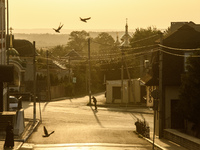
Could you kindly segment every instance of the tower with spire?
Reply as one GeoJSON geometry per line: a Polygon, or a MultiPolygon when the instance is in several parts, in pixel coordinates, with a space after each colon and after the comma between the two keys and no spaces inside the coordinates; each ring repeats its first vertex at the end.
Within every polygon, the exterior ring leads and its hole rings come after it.
{"type": "Polygon", "coordinates": [[[125,33],[121,38],[122,43],[121,44],[120,46],[125,47],[130,47],[130,41],[131,37],[128,32],[128,22],[127,24],[128,20],[126,17],[126,24],[125,29],[125,33]]]}
{"type": "Polygon", "coordinates": [[[115,44],[117,46],[121,45],[120,44],[118,33],[117,34],[115,44]]]}
{"type": "Polygon", "coordinates": [[[10,31],[10,42],[9,49],[7,51],[7,55],[8,59],[10,56],[14,57],[19,56],[19,54],[17,50],[13,47],[13,39],[12,30],[13,30],[11,26],[10,31]]]}

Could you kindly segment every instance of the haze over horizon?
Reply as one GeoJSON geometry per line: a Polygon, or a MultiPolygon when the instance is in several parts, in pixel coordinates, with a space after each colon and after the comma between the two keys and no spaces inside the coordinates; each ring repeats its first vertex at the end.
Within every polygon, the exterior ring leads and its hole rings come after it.
{"type": "MultiPolygon", "coordinates": [[[[30,29],[13,29],[14,34],[15,33],[34,34],[57,34],[59,33],[55,33],[55,31],[49,28],[34,28],[30,29]]],[[[120,32],[125,32],[125,29],[117,29],[119,30],[115,29],[117,30],[109,29],[88,29],[84,31],[89,32],[117,32],[115,33],[120,32]]],[[[62,29],[62,32],[59,34],[69,34],[73,31],[81,31],[85,29],[62,29]]],[[[129,32],[134,32],[135,29],[129,29],[129,32]]]]}
{"type": "Polygon", "coordinates": [[[103,31],[101,30],[123,31],[125,30],[126,18],[128,19],[128,24],[130,33],[137,28],[146,28],[150,26],[155,27],[159,29],[167,29],[170,25],[171,22],[187,22],[192,21],[198,24],[200,23],[199,19],[200,9],[199,10],[200,0],[170,0],[166,1],[154,0],[149,1],[149,0],[86,0],[56,0],[58,1],[52,0],[9,0],[9,27],[14,28],[13,33],[17,33],[21,29],[25,29],[30,31],[32,29],[49,29],[48,33],[55,33],[52,28],[57,28],[60,23],[65,25],[61,30],[61,34],[67,32],[67,30],[75,31],[80,30],[91,31],[89,30],[103,31]],[[79,17],[92,17],[87,23],[80,21],[79,17]]]}
{"type": "MultiPolygon", "coordinates": [[[[59,33],[55,33],[55,31],[49,28],[44,29],[46,28],[41,29],[43,28],[33,28],[31,29],[13,29],[13,33],[16,34],[16,33],[19,34],[57,34],[59,33]]],[[[88,29],[84,31],[88,32],[116,32],[116,34],[120,32],[125,32],[125,26],[124,29],[114,29],[116,30],[112,29],[88,29]]],[[[69,34],[73,31],[81,31],[85,29],[62,29],[62,32],[59,34],[69,34]]],[[[135,29],[128,29],[129,33],[131,34],[135,32],[135,29]]],[[[167,30],[165,29],[159,29],[162,31],[167,30]]]]}

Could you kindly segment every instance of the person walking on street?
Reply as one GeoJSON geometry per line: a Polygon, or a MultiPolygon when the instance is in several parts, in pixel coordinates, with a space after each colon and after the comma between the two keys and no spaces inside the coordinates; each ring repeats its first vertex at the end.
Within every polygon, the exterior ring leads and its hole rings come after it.
{"type": "Polygon", "coordinates": [[[9,148],[9,147],[13,148],[14,146],[14,138],[13,127],[10,121],[8,121],[8,124],[6,128],[6,137],[4,145],[4,148],[9,148]]]}
{"type": "Polygon", "coordinates": [[[97,101],[95,97],[93,96],[92,98],[95,106],[95,110],[97,110],[97,104],[96,106],[97,102],[97,101]]]}

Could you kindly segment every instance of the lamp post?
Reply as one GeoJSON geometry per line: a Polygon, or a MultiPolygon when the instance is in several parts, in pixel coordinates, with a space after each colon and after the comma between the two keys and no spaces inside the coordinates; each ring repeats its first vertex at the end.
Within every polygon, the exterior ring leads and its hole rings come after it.
{"type": "Polygon", "coordinates": [[[33,44],[34,48],[33,59],[33,104],[34,102],[33,109],[33,125],[35,125],[36,121],[36,58],[35,60],[36,55],[35,42],[34,40],[33,44]]]}
{"type": "Polygon", "coordinates": [[[88,78],[88,84],[89,98],[89,102],[88,104],[90,107],[91,103],[91,68],[90,55],[90,38],[88,38],[88,65],[89,69],[88,78]]]}
{"type": "MultiPolygon", "coordinates": [[[[163,91],[164,91],[163,86],[163,52],[161,51],[159,51],[159,104],[158,108],[159,112],[159,138],[162,138],[163,136],[163,132],[165,121],[165,101],[163,91]]],[[[163,42],[163,35],[161,31],[160,36],[160,43],[162,46],[163,42]]]]}
{"type": "Polygon", "coordinates": [[[121,60],[121,104],[123,101],[124,88],[123,86],[124,82],[123,84],[124,76],[124,64],[123,66],[124,60],[123,61],[124,57],[123,46],[121,48],[122,57],[121,60]]]}

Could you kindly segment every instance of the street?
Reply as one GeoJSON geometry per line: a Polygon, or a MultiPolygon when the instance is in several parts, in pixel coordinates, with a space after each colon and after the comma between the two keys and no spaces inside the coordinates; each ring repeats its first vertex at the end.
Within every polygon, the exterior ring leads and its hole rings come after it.
{"type": "MultiPolygon", "coordinates": [[[[113,147],[118,148],[127,149],[136,149],[140,150],[151,149],[152,145],[144,139],[140,138],[134,133],[135,129],[135,122],[137,118],[144,119],[149,123],[150,127],[150,131],[153,131],[152,127],[153,121],[153,114],[133,112],[131,111],[123,111],[127,108],[118,108],[98,107],[98,111],[94,111],[94,106],[86,106],[89,100],[88,96],[80,98],[68,99],[58,101],[48,102],[42,102],[39,109],[39,103],[37,103],[37,118],[40,119],[40,109],[41,111],[41,115],[42,123],[38,126],[37,131],[33,132],[33,133],[24,145],[29,144],[33,144],[35,149],[45,149],[46,146],[49,149],[55,149],[55,147],[63,149],[66,147],[70,148],[71,147],[75,148],[77,144],[79,148],[80,147],[85,148],[92,146],[95,150],[100,145],[105,148],[105,144],[107,144],[106,147],[112,149],[113,147]],[[55,132],[48,137],[41,136],[44,135],[43,126],[45,126],[49,133],[53,131],[55,132]]],[[[33,102],[23,102],[23,107],[25,111],[25,118],[33,118],[33,102]]],[[[103,94],[96,96],[98,106],[98,102],[105,98],[103,94]]]]}

